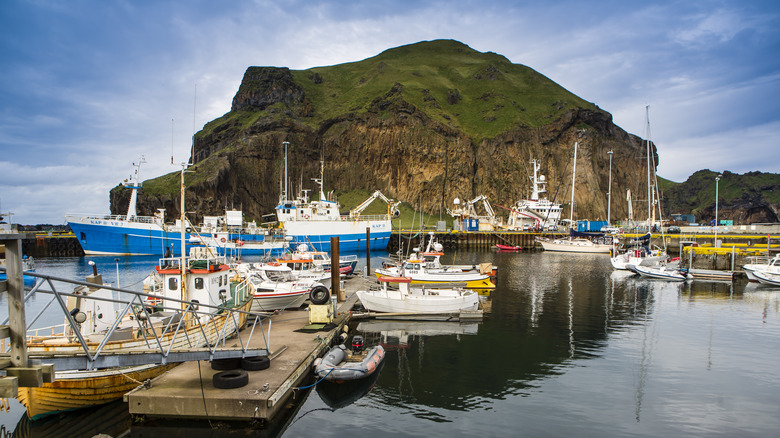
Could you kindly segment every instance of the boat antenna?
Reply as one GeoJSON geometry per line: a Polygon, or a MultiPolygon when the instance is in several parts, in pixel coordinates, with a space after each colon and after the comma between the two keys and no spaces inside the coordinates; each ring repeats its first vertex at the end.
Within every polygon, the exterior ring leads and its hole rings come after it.
{"type": "Polygon", "coordinates": [[[174,118],[172,118],[171,123],[171,165],[175,164],[174,163],[174,118]]]}

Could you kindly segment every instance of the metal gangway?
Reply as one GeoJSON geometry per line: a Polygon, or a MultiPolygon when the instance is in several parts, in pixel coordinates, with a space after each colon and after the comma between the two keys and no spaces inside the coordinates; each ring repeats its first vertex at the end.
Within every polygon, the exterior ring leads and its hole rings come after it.
{"type": "MultiPolygon", "coordinates": [[[[5,371],[6,377],[0,377],[0,397],[16,397],[18,387],[38,387],[56,380],[55,371],[88,370],[151,364],[166,364],[189,361],[268,356],[272,323],[268,319],[268,330],[264,331],[262,319],[271,314],[246,311],[231,307],[184,301],[143,292],[113,287],[103,284],[100,276],[81,281],[21,270],[21,235],[0,235],[0,244],[6,244],[7,266],[0,269],[7,272],[8,316],[0,325],[0,369],[5,371]],[[77,298],[85,309],[85,299],[107,304],[116,311],[108,319],[110,326],[89,339],[81,330],[81,325],[87,323],[87,315],[78,309],[68,307],[68,297],[77,298]],[[62,312],[62,324],[39,328],[32,328],[50,307],[62,312]],[[30,322],[26,323],[25,305],[33,296],[38,298],[48,296],[48,300],[30,322]],[[110,341],[127,336],[128,330],[137,334],[134,346],[126,348],[109,348],[110,341]],[[40,340],[67,339],[69,348],[58,348],[54,342],[51,348],[38,348],[40,340]],[[264,340],[265,348],[250,348],[249,344],[257,329],[264,340]],[[36,277],[36,284],[25,293],[21,274],[36,277]],[[111,298],[104,295],[92,297],[85,293],[86,289],[112,291],[111,298]],[[245,339],[239,335],[239,330],[251,324],[249,336],[245,339]],[[227,347],[227,339],[237,340],[238,347],[227,347]]],[[[236,287],[249,287],[245,282],[236,287]]]]}

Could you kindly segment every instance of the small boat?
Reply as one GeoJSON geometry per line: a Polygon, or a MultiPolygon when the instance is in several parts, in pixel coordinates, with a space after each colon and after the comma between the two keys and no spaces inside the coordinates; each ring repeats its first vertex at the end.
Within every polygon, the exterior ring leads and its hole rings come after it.
{"type": "MultiPolygon", "coordinates": [[[[24,274],[24,272],[35,272],[35,268],[36,266],[34,258],[24,255],[22,260],[23,278],[23,284],[26,289],[31,289],[35,286],[37,278],[30,275],[24,274]]],[[[7,274],[4,270],[0,272],[0,282],[3,282],[7,280],[7,274]]],[[[5,258],[0,261],[0,267],[5,267],[5,258]]]]}
{"type": "Polygon", "coordinates": [[[320,282],[309,278],[296,278],[291,268],[280,263],[272,262],[270,263],[240,264],[236,267],[237,271],[247,276],[249,282],[252,286],[254,291],[254,297],[251,311],[271,311],[288,308],[299,308],[309,297],[314,304],[323,304],[329,300],[330,296],[328,288],[320,282]]]}
{"type": "Polygon", "coordinates": [[[318,378],[333,382],[342,382],[367,378],[378,370],[385,356],[385,350],[380,344],[368,350],[363,351],[363,340],[361,336],[357,335],[353,337],[352,350],[348,350],[345,345],[339,344],[330,349],[324,357],[316,359],[313,364],[315,374],[318,378]]]}
{"type": "Polygon", "coordinates": [[[508,245],[496,244],[495,246],[497,250],[504,251],[521,251],[523,247],[517,246],[512,246],[508,245]]]}
{"type": "Polygon", "coordinates": [[[553,240],[538,238],[537,240],[545,251],[580,253],[593,253],[606,254],[610,253],[611,245],[606,243],[600,243],[590,239],[581,237],[571,237],[553,240]]]}
{"type": "Polygon", "coordinates": [[[780,274],[775,273],[766,271],[761,271],[757,270],[753,272],[754,277],[755,276],[759,283],[767,285],[776,286],[780,286],[780,274]]]}
{"type": "Polygon", "coordinates": [[[749,281],[754,282],[759,282],[759,280],[755,274],[756,271],[765,272],[769,272],[777,274],[780,273],[780,253],[772,258],[764,256],[753,257],[752,263],[746,264],[742,267],[749,281]]]}
{"type": "Polygon", "coordinates": [[[479,294],[474,291],[456,287],[452,288],[436,287],[436,285],[410,285],[413,279],[406,277],[380,277],[381,288],[377,290],[369,290],[357,291],[356,293],[363,306],[368,310],[376,312],[400,313],[438,314],[454,313],[477,310],[479,303],[479,294]],[[387,287],[389,283],[398,284],[398,290],[387,287]]]}
{"type": "Polygon", "coordinates": [[[686,280],[687,276],[680,271],[679,269],[665,265],[641,266],[643,265],[629,265],[629,270],[635,272],[644,277],[674,281],[679,281],[681,282],[686,280]]]}
{"type": "Polygon", "coordinates": [[[627,265],[642,265],[647,266],[661,263],[666,260],[666,252],[659,249],[653,251],[647,246],[650,240],[651,234],[647,234],[639,238],[631,240],[628,244],[632,245],[627,249],[618,253],[617,248],[614,252],[612,257],[610,257],[610,261],[614,269],[621,270],[628,270],[627,265]]]}

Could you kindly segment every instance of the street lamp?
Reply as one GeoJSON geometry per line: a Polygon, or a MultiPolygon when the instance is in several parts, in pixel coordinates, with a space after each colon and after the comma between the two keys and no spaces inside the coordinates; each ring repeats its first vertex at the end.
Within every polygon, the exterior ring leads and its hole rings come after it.
{"type": "Polygon", "coordinates": [[[718,195],[719,181],[722,176],[722,174],[717,174],[719,175],[715,178],[716,186],[716,200],[715,198],[716,203],[715,208],[716,206],[715,217],[715,246],[717,249],[718,245],[717,241],[718,223],[718,195]]]}

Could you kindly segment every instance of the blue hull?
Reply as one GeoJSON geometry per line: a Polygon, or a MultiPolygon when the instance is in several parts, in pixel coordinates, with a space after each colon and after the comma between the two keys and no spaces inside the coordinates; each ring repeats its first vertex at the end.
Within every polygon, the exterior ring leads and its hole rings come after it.
{"type": "MultiPolygon", "coordinates": [[[[291,247],[301,243],[306,244],[313,249],[327,252],[331,252],[331,237],[339,237],[339,251],[348,252],[358,252],[366,250],[366,233],[356,233],[358,234],[334,235],[308,235],[306,236],[292,235],[291,247]]],[[[371,233],[371,250],[386,250],[391,236],[390,232],[379,232],[375,233],[371,233]]]]}
{"type": "MultiPolygon", "coordinates": [[[[104,225],[97,225],[68,222],[70,226],[86,254],[146,255],[165,255],[166,249],[170,249],[172,256],[180,255],[181,237],[180,233],[167,232],[159,229],[146,229],[104,225]]],[[[185,242],[190,238],[189,233],[185,233],[185,242]]]]}

